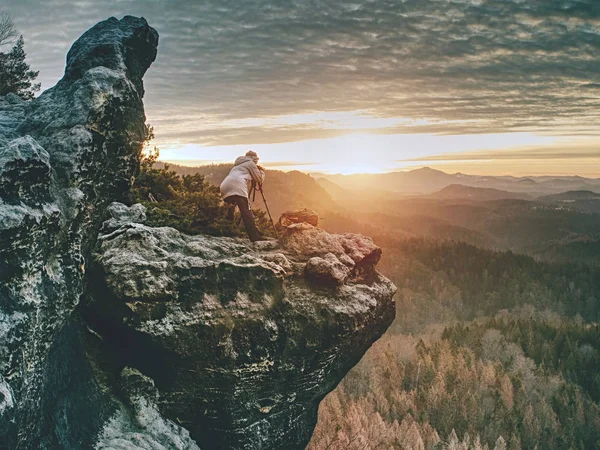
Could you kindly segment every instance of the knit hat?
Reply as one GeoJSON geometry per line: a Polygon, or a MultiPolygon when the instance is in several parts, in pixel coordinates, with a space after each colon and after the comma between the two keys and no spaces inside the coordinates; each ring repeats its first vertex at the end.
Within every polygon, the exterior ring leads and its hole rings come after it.
{"type": "Polygon", "coordinates": [[[251,150],[247,152],[245,156],[250,157],[251,157],[254,163],[257,164],[259,160],[257,153],[251,150]]]}

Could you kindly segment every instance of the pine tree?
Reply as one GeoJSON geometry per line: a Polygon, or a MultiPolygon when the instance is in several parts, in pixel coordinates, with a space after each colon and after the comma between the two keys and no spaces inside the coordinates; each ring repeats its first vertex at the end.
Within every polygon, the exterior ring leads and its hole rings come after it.
{"type": "Polygon", "coordinates": [[[494,450],[507,450],[507,447],[505,439],[501,436],[499,436],[495,444],[494,450]]]}
{"type": "Polygon", "coordinates": [[[30,66],[25,61],[26,55],[24,48],[24,40],[21,35],[11,50],[7,53],[0,53],[0,95],[6,95],[9,93],[13,93],[25,99],[32,99],[34,95],[40,88],[40,83],[33,84],[33,81],[38,77],[39,72],[30,70],[30,66]]]}

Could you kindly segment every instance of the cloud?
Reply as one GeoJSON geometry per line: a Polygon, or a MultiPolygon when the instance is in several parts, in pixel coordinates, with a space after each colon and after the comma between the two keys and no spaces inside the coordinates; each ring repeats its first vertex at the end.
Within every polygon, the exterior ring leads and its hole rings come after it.
{"type": "Polygon", "coordinates": [[[399,118],[429,122],[418,129],[402,123],[372,128],[375,133],[418,132],[455,134],[518,131],[569,133],[576,128],[579,134],[594,135],[600,131],[600,57],[600,4],[595,0],[371,0],[307,2],[303,0],[204,0],[147,0],[65,1],[8,0],[6,7],[25,36],[30,61],[47,88],[61,75],[68,46],[87,28],[108,16],[144,15],[161,35],[158,60],[146,76],[146,103],[149,120],[155,125],[157,136],[172,137],[179,133],[185,141],[208,144],[276,142],[355,131],[352,126],[337,129],[325,122],[313,128],[284,123],[279,126],[260,126],[260,120],[325,111],[334,114],[370,110],[380,119],[399,118]],[[196,119],[183,127],[168,118],[180,114],[229,121],[252,119],[259,125],[216,129],[211,123],[196,119]]]}

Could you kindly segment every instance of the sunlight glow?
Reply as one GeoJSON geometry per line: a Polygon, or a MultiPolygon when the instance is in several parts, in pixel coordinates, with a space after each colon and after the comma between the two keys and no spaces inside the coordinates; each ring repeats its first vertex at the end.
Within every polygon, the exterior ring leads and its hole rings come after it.
{"type": "MultiPolygon", "coordinates": [[[[241,145],[227,146],[205,146],[194,144],[165,145],[160,147],[160,160],[189,165],[200,165],[210,163],[229,163],[249,149],[257,151],[261,158],[261,163],[272,169],[285,170],[300,170],[306,172],[339,173],[349,174],[358,173],[377,173],[421,167],[427,165],[434,167],[462,167],[468,170],[473,167],[472,161],[460,157],[460,162],[449,164],[452,159],[452,154],[483,152],[495,150],[511,150],[517,153],[532,148],[572,148],[578,142],[582,145],[592,145],[590,139],[535,135],[531,133],[519,133],[463,135],[403,134],[386,134],[357,133],[326,139],[319,139],[277,144],[241,145]]],[[[493,172],[496,162],[490,158],[487,162],[479,158],[476,165],[479,169],[487,164],[487,173],[493,172]]],[[[519,170],[519,161],[515,160],[511,163],[519,170]]]]}

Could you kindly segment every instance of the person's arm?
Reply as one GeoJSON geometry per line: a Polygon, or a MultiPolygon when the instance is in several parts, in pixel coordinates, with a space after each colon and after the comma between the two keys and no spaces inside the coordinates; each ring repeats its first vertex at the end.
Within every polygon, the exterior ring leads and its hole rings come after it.
{"type": "Polygon", "coordinates": [[[251,175],[253,180],[260,185],[264,182],[265,176],[265,172],[263,168],[258,166],[254,163],[250,164],[249,165],[249,171],[251,175]]]}

